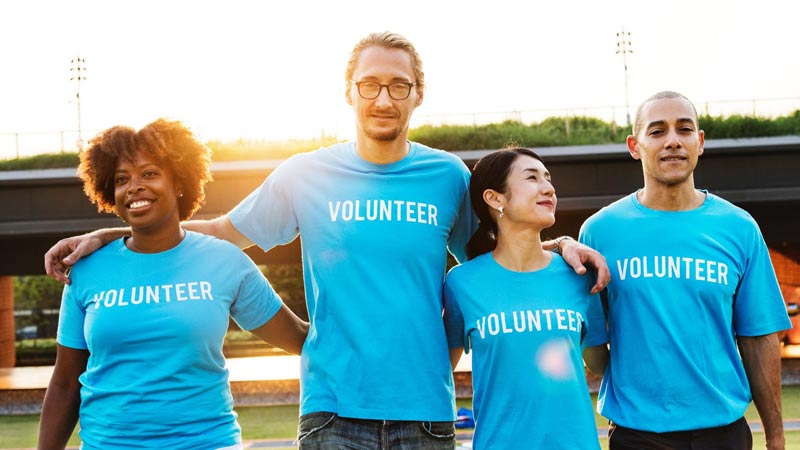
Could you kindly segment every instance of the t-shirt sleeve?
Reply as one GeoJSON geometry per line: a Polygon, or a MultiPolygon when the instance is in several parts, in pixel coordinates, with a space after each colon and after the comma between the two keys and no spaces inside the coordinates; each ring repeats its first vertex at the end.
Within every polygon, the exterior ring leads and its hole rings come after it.
{"type": "Polygon", "coordinates": [[[469,353],[469,347],[464,335],[465,330],[463,315],[458,304],[458,300],[450,283],[446,281],[444,287],[444,321],[447,340],[449,348],[456,348],[463,347],[466,353],[469,353]]]}
{"type": "Polygon", "coordinates": [[[464,186],[459,205],[458,214],[454,227],[449,236],[448,241],[448,249],[458,262],[464,262],[467,260],[466,255],[466,247],[468,242],[477,228],[477,218],[474,213],[471,206],[469,194],[469,174],[468,169],[464,174],[463,182],[464,186]]]}
{"type": "Polygon", "coordinates": [[[584,222],[580,228],[578,237],[578,241],[594,249],[596,246],[593,242],[588,221],[584,222]]]}
{"type": "Polygon", "coordinates": [[[84,350],[89,349],[84,334],[84,324],[86,317],[86,312],[80,303],[77,297],[78,288],[76,283],[65,285],[62,294],[57,332],[57,342],[63,346],[76,349],[84,350]]]}
{"type": "Polygon", "coordinates": [[[242,253],[240,260],[243,275],[237,295],[231,306],[231,315],[238,325],[245,330],[252,330],[265,324],[279,311],[283,303],[281,299],[255,264],[242,253]]]}
{"type": "Polygon", "coordinates": [[[228,216],[238,231],[259,246],[262,250],[267,251],[273,247],[291,242],[299,234],[298,223],[295,215],[290,196],[293,167],[297,166],[291,158],[274,170],[257,189],[252,192],[231,211],[228,216]]]}
{"type": "MultiPolygon", "coordinates": [[[[603,297],[604,293],[590,296],[589,306],[587,310],[587,322],[588,330],[583,342],[584,347],[590,347],[604,344],[609,341],[609,336],[607,326],[607,320],[603,305],[603,297]]],[[[579,231],[578,241],[594,249],[598,248],[592,237],[591,228],[592,230],[591,218],[582,224],[579,231]]],[[[586,287],[591,290],[591,285],[586,287]]]]}
{"type": "Polygon", "coordinates": [[[749,253],[746,257],[744,270],[735,294],[734,302],[733,321],[734,329],[737,335],[748,336],[760,336],[791,328],[791,324],[769,254],[768,250],[757,224],[753,223],[753,229],[749,238],[749,253]]]}
{"type": "Polygon", "coordinates": [[[583,347],[590,347],[605,344],[609,341],[606,319],[602,305],[600,294],[589,295],[589,302],[587,310],[587,316],[586,320],[587,332],[583,340],[583,347]]]}

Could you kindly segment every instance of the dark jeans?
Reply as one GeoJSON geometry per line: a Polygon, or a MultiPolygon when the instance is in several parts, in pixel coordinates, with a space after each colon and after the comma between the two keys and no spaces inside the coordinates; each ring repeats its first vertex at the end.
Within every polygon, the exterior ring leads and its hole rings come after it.
{"type": "Polygon", "coordinates": [[[751,430],[745,419],[743,418],[728,425],[718,427],[676,432],[657,433],[632,429],[624,427],[611,423],[609,427],[609,450],[752,450],[753,446],[751,430]]]}
{"type": "Polygon", "coordinates": [[[306,450],[453,450],[455,446],[455,430],[453,422],[431,422],[372,420],[344,418],[330,412],[317,412],[301,416],[299,423],[298,438],[299,449],[306,450]]]}

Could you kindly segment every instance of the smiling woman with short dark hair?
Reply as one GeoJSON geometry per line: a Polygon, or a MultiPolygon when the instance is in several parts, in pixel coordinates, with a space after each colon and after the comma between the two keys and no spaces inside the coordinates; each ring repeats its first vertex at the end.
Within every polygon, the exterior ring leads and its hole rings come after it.
{"type": "Polygon", "coordinates": [[[287,308],[252,261],[233,244],[181,228],[181,220],[190,218],[204,199],[204,186],[211,178],[209,152],[182,123],[160,119],[137,131],[128,127],[117,126],[100,133],[82,155],[79,171],[87,196],[102,211],[113,212],[130,225],[130,235],[116,240],[75,264],[71,272],[71,283],[64,288],[57,339],[58,351],[54,372],[44,400],[39,437],[39,449],[63,449],[79,418],[82,449],[118,449],[142,446],[164,449],[241,449],[241,431],[234,412],[222,346],[230,318],[263,339],[293,353],[300,353],[309,326],[287,308]]]}

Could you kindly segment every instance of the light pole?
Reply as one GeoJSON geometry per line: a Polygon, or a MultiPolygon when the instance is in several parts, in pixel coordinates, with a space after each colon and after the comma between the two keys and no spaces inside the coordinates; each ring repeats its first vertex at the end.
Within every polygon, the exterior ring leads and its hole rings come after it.
{"type": "Polygon", "coordinates": [[[623,27],[621,31],[616,33],[617,39],[617,49],[616,54],[622,54],[623,58],[624,70],[625,94],[625,100],[626,122],[627,126],[631,127],[631,122],[629,108],[629,98],[628,77],[627,54],[634,52],[631,49],[630,32],[625,32],[623,27]]]}
{"type": "Polygon", "coordinates": [[[77,126],[78,135],[77,144],[79,152],[83,150],[83,145],[81,121],[81,112],[80,85],[82,80],[86,80],[85,71],[86,73],[85,60],[79,56],[70,60],[71,65],[70,70],[72,74],[70,80],[76,81],[77,90],[76,93],[77,115],[77,126]]]}

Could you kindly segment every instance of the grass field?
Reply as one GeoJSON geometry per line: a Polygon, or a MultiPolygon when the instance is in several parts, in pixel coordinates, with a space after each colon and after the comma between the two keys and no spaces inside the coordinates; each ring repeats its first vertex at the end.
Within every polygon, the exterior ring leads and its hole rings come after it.
{"type": "MultiPolygon", "coordinates": [[[[239,415],[239,422],[243,430],[243,436],[245,440],[277,439],[293,439],[296,433],[298,410],[297,404],[283,406],[253,407],[235,408],[239,415]]],[[[23,416],[0,416],[0,448],[6,449],[13,448],[36,448],[39,415],[25,415],[23,416]]],[[[783,417],[800,419],[800,386],[783,387],[783,417]]],[[[786,450],[800,450],[800,431],[786,432],[787,443],[786,450]]],[[[754,449],[764,449],[764,433],[754,433],[754,449]]],[[[757,420],[758,416],[752,404],[745,415],[750,420],[757,420]]],[[[70,442],[71,446],[79,446],[79,441],[76,431],[70,442]]],[[[608,423],[602,417],[596,416],[598,427],[603,427],[608,423]]],[[[458,406],[471,407],[470,401],[461,399],[458,406]]],[[[607,448],[606,442],[603,438],[601,442],[603,449],[607,448]]]]}

